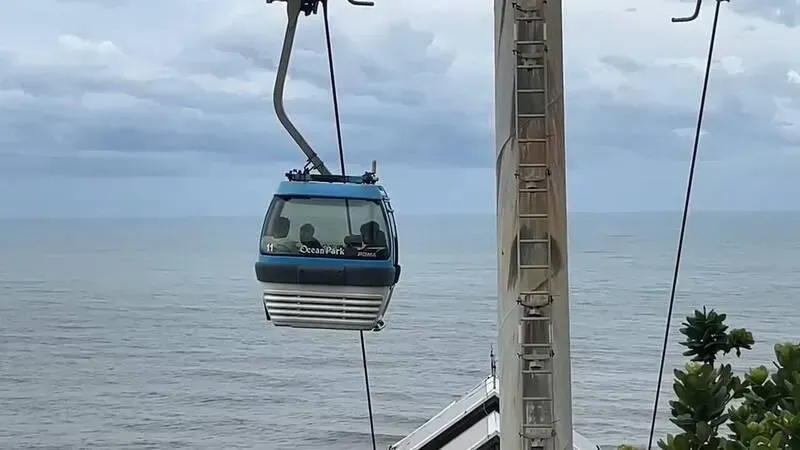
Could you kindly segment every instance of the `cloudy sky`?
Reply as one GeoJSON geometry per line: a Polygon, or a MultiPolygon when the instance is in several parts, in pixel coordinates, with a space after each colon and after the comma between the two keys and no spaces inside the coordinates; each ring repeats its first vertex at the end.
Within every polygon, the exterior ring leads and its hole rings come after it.
{"type": "MultiPolygon", "coordinates": [[[[271,93],[286,17],[283,3],[266,5],[263,0],[17,0],[5,2],[0,21],[0,216],[258,215],[284,171],[305,162],[273,115],[271,93]]],[[[332,25],[349,165],[361,171],[374,158],[399,211],[407,212],[493,212],[492,2],[488,0],[435,1],[425,0],[378,0],[375,8],[352,8],[343,1],[332,1],[332,25]]],[[[688,14],[694,5],[676,0],[567,0],[565,7],[565,42],[570,209],[577,211],[677,210],[681,206],[713,5],[709,0],[701,20],[691,24],[671,25],[670,16],[688,14]]],[[[797,209],[800,140],[800,2],[793,0],[735,0],[724,5],[697,182],[697,209],[797,209]]],[[[287,109],[330,166],[336,159],[321,17],[302,18],[287,94],[287,109]]]]}

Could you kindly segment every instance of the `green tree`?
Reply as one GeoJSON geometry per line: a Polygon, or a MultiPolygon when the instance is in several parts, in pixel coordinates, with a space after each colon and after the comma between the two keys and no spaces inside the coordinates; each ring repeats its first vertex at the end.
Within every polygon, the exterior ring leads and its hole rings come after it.
{"type": "MultiPolygon", "coordinates": [[[[703,309],[687,317],[680,331],[685,338],[681,344],[688,349],[682,354],[690,358],[683,370],[675,370],[673,388],[675,399],[669,402],[671,413],[670,421],[680,429],[680,434],[669,434],[657,443],[662,450],[706,450],[781,449],[800,450],[800,344],[784,343],[775,345],[775,368],[772,372],[764,365],[751,369],[742,376],[734,374],[730,364],[716,364],[719,356],[735,351],[738,358],[742,351],[751,349],[754,342],[752,334],[744,329],[729,329],[725,323],[726,315],[703,309]]],[[[619,449],[631,449],[625,445],[619,449]]]]}

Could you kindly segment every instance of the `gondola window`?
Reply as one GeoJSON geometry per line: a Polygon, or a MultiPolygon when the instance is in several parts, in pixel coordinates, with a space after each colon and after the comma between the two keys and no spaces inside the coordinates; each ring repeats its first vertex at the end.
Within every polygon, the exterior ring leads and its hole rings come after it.
{"type": "Polygon", "coordinates": [[[387,238],[388,227],[382,202],[373,200],[330,198],[319,198],[276,196],[270,206],[263,228],[261,244],[261,253],[271,255],[334,258],[386,260],[391,254],[390,242],[387,238]]]}

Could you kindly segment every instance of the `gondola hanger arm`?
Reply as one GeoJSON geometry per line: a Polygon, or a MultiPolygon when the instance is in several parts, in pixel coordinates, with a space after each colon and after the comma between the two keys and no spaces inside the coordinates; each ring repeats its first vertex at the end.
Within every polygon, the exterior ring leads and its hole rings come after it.
{"type": "MultiPolygon", "coordinates": [[[[273,96],[273,105],[279,121],[305,155],[307,159],[307,164],[323,175],[331,175],[330,171],[288,116],[284,102],[284,93],[290,59],[300,13],[306,16],[317,13],[319,5],[323,2],[323,8],[328,0],[265,0],[267,4],[282,1],[287,3],[287,25],[280,58],[276,74],[273,96]]],[[[351,4],[357,6],[374,6],[373,1],[355,0],[347,0],[351,4]]]]}
{"type": "MultiPolygon", "coordinates": [[[[671,18],[671,22],[676,23],[681,23],[692,22],[698,18],[701,10],[703,0],[696,0],[695,8],[692,14],[688,16],[682,17],[675,17],[671,18]]],[[[715,0],[719,2],[725,1],[728,2],[731,0],[715,0]]]]}

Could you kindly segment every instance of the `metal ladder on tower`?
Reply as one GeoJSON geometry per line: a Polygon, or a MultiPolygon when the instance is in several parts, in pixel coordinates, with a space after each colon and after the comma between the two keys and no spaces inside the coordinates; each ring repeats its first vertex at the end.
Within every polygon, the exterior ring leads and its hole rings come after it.
{"type": "Polygon", "coordinates": [[[520,292],[518,303],[523,310],[519,327],[519,366],[521,371],[523,412],[520,427],[524,450],[536,449],[555,450],[552,325],[550,309],[553,299],[549,282],[553,274],[550,233],[551,200],[549,186],[550,166],[548,150],[548,97],[546,23],[545,16],[546,0],[517,0],[512,3],[514,11],[514,49],[517,67],[514,80],[516,136],[519,147],[519,160],[517,168],[519,223],[517,257],[520,292]]]}

